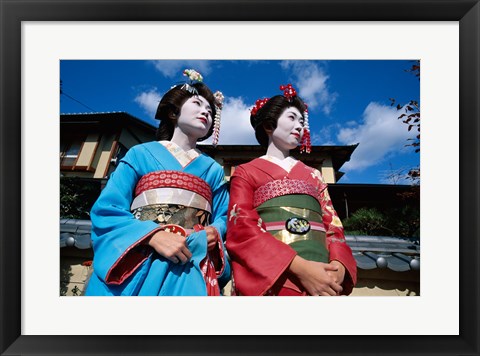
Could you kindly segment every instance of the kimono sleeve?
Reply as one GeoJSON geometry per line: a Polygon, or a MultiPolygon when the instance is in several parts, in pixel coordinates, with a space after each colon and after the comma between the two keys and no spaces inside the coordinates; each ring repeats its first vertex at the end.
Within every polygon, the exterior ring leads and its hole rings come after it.
{"type": "Polygon", "coordinates": [[[135,219],[130,210],[135,186],[140,177],[135,168],[137,161],[135,150],[131,149],[121,161],[115,171],[111,174],[106,186],[103,190],[91,210],[92,232],[92,238],[94,253],[94,272],[104,283],[118,285],[124,282],[151,254],[154,250],[146,243],[153,233],[159,230],[158,225],[151,221],[142,221],[135,219]]]}
{"type": "Polygon", "coordinates": [[[248,175],[243,167],[239,165],[231,179],[229,211],[227,226],[227,249],[231,257],[235,287],[242,295],[264,295],[286,271],[296,254],[295,250],[278,240],[265,230],[265,226],[253,205],[254,186],[253,179],[248,175]]]}
{"type": "Polygon", "coordinates": [[[214,254],[213,259],[218,262],[219,267],[216,271],[218,280],[221,288],[227,284],[230,279],[231,273],[230,263],[225,245],[226,231],[226,222],[228,209],[229,197],[228,187],[225,180],[223,170],[220,166],[215,165],[212,181],[210,183],[212,190],[213,199],[212,200],[212,221],[210,225],[217,231],[217,248],[210,253],[214,254]]]}
{"type": "Polygon", "coordinates": [[[330,197],[328,191],[326,183],[324,183],[320,173],[316,170],[315,174],[321,179],[323,188],[320,193],[320,202],[322,210],[322,218],[326,231],[326,238],[327,248],[329,252],[329,261],[337,260],[345,266],[346,271],[344,280],[342,285],[343,289],[342,293],[347,295],[351,293],[356,282],[357,278],[357,271],[356,262],[350,248],[346,242],[344,234],[343,226],[334,208],[330,197]]]}

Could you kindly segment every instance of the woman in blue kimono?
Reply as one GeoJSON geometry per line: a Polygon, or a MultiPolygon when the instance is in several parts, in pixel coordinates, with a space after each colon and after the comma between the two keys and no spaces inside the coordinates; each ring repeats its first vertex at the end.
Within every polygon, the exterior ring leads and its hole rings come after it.
{"type": "Polygon", "coordinates": [[[224,247],[228,201],[228,192],[222,167],[211,158],[196,149],[196,142],[214,135],[213,143],[217,144],[219,124],[223,95],[219,92],[213,94],[207,86],[201,82],[202,76],[193,70],[185,70],[183,74],[190,78],[190,82],[175,86],[166,93],[159,104],[155,118],[160,120],[156,141],[138,145],[131,148],[119,163],[92,209],[91,214],[93,247],[94,251],[93,272],[86,291],[86,295],[95,296],[112,295],[185,296],[220,295],[220,291],[230,278],[230,267],[224,247]]]}

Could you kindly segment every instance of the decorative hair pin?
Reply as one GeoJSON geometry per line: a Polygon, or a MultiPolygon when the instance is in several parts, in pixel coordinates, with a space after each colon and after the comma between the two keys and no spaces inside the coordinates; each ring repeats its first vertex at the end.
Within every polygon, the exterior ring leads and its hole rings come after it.
{"type": "Polygon", "coordinates": [[[223,107],[224,97],[223,93],[219,91],[214,92],[215,104],[215,109],[216,113],[215,115],[214,122],[213,135],[212,144],[214,147],[217,146],[219,140],[219,136],[221,117],[221,112],[223,107]]]}
{"type": "Polygon", "coordinates": [[[288,101],[292,101],[292,98],[296,96],[297,94],[296,90],[295,90],[291,84],[286,84],[288,85],[282,85],[280,86],[280,90],[284,91],[284,95],[287,99],[288,101]]]}
{"type": "Polygon", "coordinates": [[[191,85],[195,82],[203,82],[203,77],[200,73],[193,69],[185,69],[183,72],[183,76],[185,76],[189,78],[190,79],[190,83],[186,83],[180,88],[186,90],[191,93],[195,95],[198,95],[198,90],[197,92],[196,88],[191,85]]]}
{"type": "Polygon", "coordinates": [[[186,69],[183,71],[183,75],[188,77],[189,78],[191,82],[197,81],[198,82],[203,82],[203,77],[200,73],[193,69],[186,69]]]}
{"type": "Polygon", "coordinates": [[[304,128],[301,145],[300,149],[300,153],[306,152],[308,155],[311,151],[311,142],[309,125],[308,116],[309,116],[308,111],[308,107],[306,103],[303,104],[307,107],[304,113],[304,128]]]}
{"type": "Polygon", "coordinates": [[[256,115],[256,114],[261,107],[270,99],[268,98],[263,98],[265,99],[260,99],[256,100],[255,105],[251,110],[251,115],[256,115]]]}

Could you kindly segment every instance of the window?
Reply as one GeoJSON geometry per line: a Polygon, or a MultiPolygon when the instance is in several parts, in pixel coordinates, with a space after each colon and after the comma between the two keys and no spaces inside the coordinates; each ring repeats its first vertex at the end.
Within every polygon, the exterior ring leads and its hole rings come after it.
{"type": "Polygon", "coordinates": [[[62,169],[73,168],[78,157],[82,146],[84,141],[84,136],[80,137],[70,137],[70,139],[67,138],[66,141],[61,143],[60,154],[60,165],[62,169]]]}

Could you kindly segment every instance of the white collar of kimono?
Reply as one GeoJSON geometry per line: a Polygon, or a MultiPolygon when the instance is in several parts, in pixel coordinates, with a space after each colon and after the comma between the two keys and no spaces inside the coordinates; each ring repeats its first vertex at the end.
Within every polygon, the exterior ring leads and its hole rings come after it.
{"type": "Polygon", "coordinates": [[[290,172],[297,162],[298,161],[294,158],[290,156],[286,158],[282,159],[272,156],[266,155],[259,157],[275,164],[276,164],[285,170],[285,171],[290,172]]]}
{"type": "Polygon", "coordinates": [[[159,141],[159,143],[163,145],[178,161],[182,166],[183,167],[187,166],[189,163],[200,155],[200,151],[195,148],[185,151],[179,146],[173,142],[169,141],[159,141]]]}

